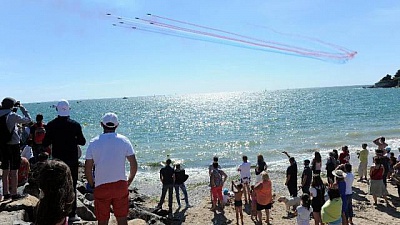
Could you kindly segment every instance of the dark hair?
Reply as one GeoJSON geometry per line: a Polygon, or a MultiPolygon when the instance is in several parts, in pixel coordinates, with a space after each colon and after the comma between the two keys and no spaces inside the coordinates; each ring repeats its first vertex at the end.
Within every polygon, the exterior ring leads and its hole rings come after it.
{"type": "Polygon", "coordinates": [[[170,165],[172,161],[170,160],[172,159],[167,159],[166,162],[167,165],[170,165]]]}
{"type": "Polygon", "coordinates": [[[247,162],[248,158],[246,155],[243,155],[242,157],[243,161],[247,162]]]}
{"type": "Polygon", "coordinates": [[[36,117],[36,121],[39,122],[43,121],[43,117],[44,118],[42,114],[37,114],[36,117]]]}
{"type": "Polygon", "coordinates": [[[216,156],[214,156],[213,159],[214,162],[218,162],[218,157],[216,156]]]}
{"type": "Polygon", "coordinates": [[[263,155],[259,154],[257,157],[257,162],[259,163],[264,162],[264,159],[263,155]]]}
{"type": "Polygon", "coordinates": [[[180,164],[176,164],[175,167],[176,169],[180,169],[180,164]]]}
{"type": "Polygon", "coordinates": [[[328,191],[328,195],[330,200],[332,200],[336,198],[339,198],[340,197],[340,193],[339,189],[333,188],[329,188],[328,191]]]}
{"type": "Polygon", "coordinates": [[[323,182],[320,176],[316,174],[316,175],[313,176],[311,186],[314,187],[324,186],[323,182]]]}
{"type": "Polygon", "coordinates": [[[39,162],[43,162],[47,160],[48,160],[49,156],[50,155],[46,152],[42,152],[38,154],[38,160],[39,162]]]}
{"type": "Polygon", "coordinates": [[[41,165],[39,175],[39,188],[44,196],[38,200],[35,225],[53,225],[63,220],[71,211],[75,196],[70,168],[63,162],[58,160],[48,160],[41,165]]]}
{"type": "Polygon", "coordinates": [[[295,162],[295,158],[294,157],[290,157],[289,160],[291,162],[295,162]]]}
{"type": "Polygon", "coordinates": [[[301,196],[302,204],[302,205],[308,209],[309,211],[311,203],[309,195],[306,193],[305,193],[301,196]]]}
{"type": "Polygon", "coordinates": [[[313,162],[315,159],[315,162],[321,162],[322,160],[321,154],[317,151],[314,153],[314,158],[313,162]]]}
{"type": "Polygon", "coordinates": [[[346,162],[345,167],[346,172],[351,172],[352,170],[352,165],[348,163],[347,164],[346,162]]]}
{"type": "Polygon", "coordinates": [[[218,168],[218,164],[219,163],[215,162],[212,164],[214,169],[217,169],[218,168]]]}
{"type": "Polygon", "coordinates": [[[372,159],[374,159],[374,163],[377,164],[382,164],[382,160],[381,157],[377,156],[376,156],[372,159]]]}

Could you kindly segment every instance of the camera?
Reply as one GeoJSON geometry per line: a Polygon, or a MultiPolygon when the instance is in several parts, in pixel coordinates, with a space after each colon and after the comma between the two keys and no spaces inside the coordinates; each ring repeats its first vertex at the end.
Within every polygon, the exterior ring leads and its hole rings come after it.
{"type": "Polygon", "coordinates": [[[20,105],[20,101],[16,101],[16,104],[15,102],[14,107],[20,107],[21,103],[20,105]]]}

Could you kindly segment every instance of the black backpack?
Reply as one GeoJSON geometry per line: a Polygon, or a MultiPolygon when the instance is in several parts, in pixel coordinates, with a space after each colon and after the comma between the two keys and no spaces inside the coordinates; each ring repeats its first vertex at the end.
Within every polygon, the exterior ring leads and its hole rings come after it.
{"type": "Polygon", "coordinates": [[[11,140],[13,132],[10,132],[7,125],[6,121],[8,117],[9,113],[6,114],[0,117],[0,146],[4,146],[11,140]]]}

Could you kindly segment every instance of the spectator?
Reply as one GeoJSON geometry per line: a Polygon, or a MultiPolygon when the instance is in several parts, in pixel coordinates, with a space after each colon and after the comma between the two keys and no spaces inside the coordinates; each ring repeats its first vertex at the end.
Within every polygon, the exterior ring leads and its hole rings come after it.
{"type": "Polygon", "coordinates": [[[170,166],[171,164],[171,160],[167,158],[165,167],[163,167],[160,171],[160,179],[162,183],[162,192],[160,200],[156,208],[157,209],[162,209],[162,206],[165,200],[166,193],[168,190],[168,205],[169,209],[168,212],[172,214],[172,202],[174,183],[174,169],[170,166]]]}
{"type": "Polygon", "coordinates": [[[4,126],[2,130],[6,131],[6,134],[1,133],[2,140],[0,144],[0,152],[2,153],[1,162],[2,175],[3,189],[3,200],[14,199],[18,199],[24,196],[17,193],[18,179],[18,170],[20,167],[21,158],[20,149],[20,137],[18,133],[17,124],[22,123],[22,124],[31,122],[31,118],[28,112],[21,103],[12,98],[8,97],[2,100],[0,112],[1,124],[4,126]],[[16,112],[19,107],[24,117],[20,116],[16,112]]]}
{"type": "Polygon", "coordinates": [[[101,124],[104,133],[92,139],[87,149],[85,165],[85,173],[88,183],[94,191],[95,213],[99,225],[107,225],[110,217],[110,206],[112,206],[118,225],[127,225],[127,217],[129,209],[128,188],[135,176],[137,171],[137,163],[134,150],[131,143],[128,138],[115,132],[119,124],[117,115],[113,113],[106,113],[103,117],[101,124]],[[129,162],[130,170],[128,179],[125,174],[125,164],[126,160],[129,162]],[[95,175],[96,181],[93,180],[93,173],[94,165],[96,165],[95,175]]]}
{"type": "Polygon", "coordinates": [[[383,182],[384,167],[382,164],[382,157],[376,156],[374,158],[374,163],[370,168],[370,179],[369,194],[373,195],[374,203],[374,205],[377,205],[377,198],[378,196],[382,196],[385,200],[387,205],[389,203],[386,197],[388,193],[386,187],[383,182]]]}
{"type": "Polygon", "coordinates": [[[174,184],[177,202],[179,207],[181,207],[179,189],[181,189],[184,195],[184,199],[186,204],[186,208],[189,208],[190,206],[188,200],[188,196],[185,184],[184,182],[188,179],[189,175],[187,175],[185,174],[185,170],[181,168],[180,164],[176,164],[175,167],[174,175],[175,177],[175,182],[174,184]]]}
{"type": "Polygon", "coordinates": [[[359,165],[358,170],[358,174],[360,178],[359,181],[362,181],[364,176],[365,181],[366,179],[367,181],[367,174],[368,156],[369,153],[367,149],[367,144],[365,143],[363,144],[362,145],[362,150],[357,154],[360,162],[359,165]]]}
{"type": "Polygon", "coordinates": [[[310,192],[309,191],[312,179],[312,171],[309,165],[310,164],[310,160],[304,160],[304,168],[301,179],[301,184],[302,192],[305,193],[310,194],[310,192]]]}
{"type": "Polygon", "coordinates": [[[249,204],[248,203],[250,199],[250,190],[251,174],[250,169],[251,171],[251,164],[248,160],[248,157],[244,155],[242,157],[243,163],[239,166],[238,170],[240,173],[240,179],[241,183],[243,186],[243,192],[245,199],[245,204],[249,204]]]}
{"type": "Polygon", "coordinates": [[[64,162],[56,160],[47,160],[41,165],[38,176],[38,182],[41,192],[37,206],[35,225],[41,225],[68,224],[68,216],[72,209],[75,195],[71,173],[70,169],[64,162]]]}
{"type": "Polygon", "coordinates": [[[260,182],[261,180],[262,182],[261,172],[266,171],[268,167],[265,161],[264,162],[264,158],[263,155],[259,154],[257,157],[257,164],[255,169],[256,179],[256,183],[260,182]]]}
{"type": "Polygon", "coordinates": [[[342,148],[342,152],[340,153],[339,158],[340,164],[345,164],[350,162],[350,155],[349,153],[348,146],[343,146],[342,148]]]}
{"type": "Polygon", "coordinates": [[[322,224],[321,217],[321,207],[324,205],[325,201],[325,186],[322,181],[321,177],[318,175],[314,175],[312,181],[310,190],[310,194],[312,198],[313,217],[314,219],[315,225],[319,225],[322,224]]]}
{"type": "Polygon", "coordinates": [[[262,182],[256,184],[254,188],[256,192],[257,200],[257,207],[256,205],[257,211],[258,223],[262,223],[262,210],[265,210],[266,214],[266,220],[267,224],[270,224],[269,219],[270,221],[270,213],[269,211],[272,207],[272,183],[267,172],[263,170],[262,175],[262,182]]]}
{"type": "Polygon", "coordinates": [[[297,165],[294,157],[290,157],[290,156],[286,151],[282,152],[289,158],[289,162],[290,164],[287,169],[286,172],[286,176],[285,187],[286,185],[289,191],[291,197],[297,197],[298,193],[297,184],[297,165]]]}
{"type": "Polygon", "coordinates": [[[311,167],[313,174],[319,174],[321,173],[322,163],[322,158],[320,153],[316,151],[314,154],[314,157],[312,161],[312,165],[311,167]]]}
{"type": "Polygon", "coordinates": [[[342,200],[340,196],[340,193],[338,189],[330,188],[328,191],[329,200],[325,202],[321,209],[321,215],[322,221],[323,223],[327,223],[329,225],[340,225],[342,222],[342,216],[341,218],[342,212],[342,200]]]}
{"type": "Polygon", "coordinates": [[[224,206],[222,194],[222,188],[228,176],[226,174],[223,170],[218,169],[218,163],[214,162],[213,165],[213,169],[211,173],[210,180],[210,184],[213,198],[211,211],[212,210],[213,212],[216,208],[217,201],[219,200],[221,204],[222,210],[224,209],[224,206]]]}
{"type": "Polygon", "coordinates": [[[374,144],[378,146],[378,150],[385,150],[385,149],[388,145],[385,141],[385,137],[381,136],[383,137],[379,137],[373,141],[374,144]]]}
{"type": "Polygon", "coordinates": [[[334,154],[335,156],[334,152],[330,152],[327,161],[326,165],[327,175],[328,182],[329,184],[333,184],[334,182],[334,175],[332,173],[338,165],[338,161],[335,159],[334,154]]]}
{"type": "Polygon", "coordinates": [[[80,221],[80,218],[76,214],[76,188],[78,177],[79,158],[78,155],[78,145],[85,145],[86,141],[84,137],[82,132],[82,128],[80,124],[74,120],[70,118],[70,108],[68,100],[60,100],[57,105],[56,108],[58,116],[47,124],[46,129],[46,134],[43,141],[43,147],[46,148],[52,145],[52,150],[51,154],[53,159],[58,159],[66,163],[69,167],[72,175],[75,198],[69,218],[70,222],[80,221]]]}
{"type": "Polygon", "coordinates": [[[352,168],[351,164],[347,163],[345,166],[346,175],[344,179],[344,180],[346,184],[346,193],[345,191],[346,199],[346,209],[345,213],[347,221],[349,224],[353,225],[353,220],[352,222],[353,214],[352,195],[353,191],[352,190],[354,180],[354,176],[352,172],[352,168]]]}

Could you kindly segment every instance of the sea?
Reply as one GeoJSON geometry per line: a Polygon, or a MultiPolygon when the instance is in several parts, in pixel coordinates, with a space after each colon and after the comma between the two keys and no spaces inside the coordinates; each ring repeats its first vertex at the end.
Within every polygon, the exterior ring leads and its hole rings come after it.
{"type": "MultiPolygon", "coordinates": [[[[358,86],[263,91],[259,92],[240,92],[176,95],[164,95],[107,99],[69,100],[71,107],[71,118],[79,122],[82,126],[87,143],[83,148],[82,162],[90,140],[102,132],[100,122],[103,115],[108,112],[113,112],[118,115],[120,123],[117,132],[128,137],[134,147],[139,166],[138,172],[133,185],[147,194],[158,194],[161,186],[159,179],[159,171],[168,157],[175,163],[180,163],[190,177],[187,182],[189,188],[206,185],[208,181],[208,168],[214,156],[218,156],[221,167],[233,178],[238,178],[237,166],[241,164],[243,155],[248,156],[250,162],[255,165],[258,154],[263,154],[272,178],[281,185],[289,160],[281,151],[286,151],[297,160],[300,174],[303,159],[312,159],[314,152],[319,151],[325,159],[332,149],[339,149],[346,144],[351,152],[351,161],[357,165],[357,151],[361,149],[361,143],[367,143],[372,155],[376,146],[371,142],[378,137],[384,136],[395,155],[399,155],[400,139],[400,103],[400,88],[382,89],[365,88],[358,86]]],[[[24,103],[33,119],[37,113],[42,113],[46,122],[58,116],[54,107],[57,102],[24,103]]]]}

